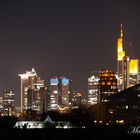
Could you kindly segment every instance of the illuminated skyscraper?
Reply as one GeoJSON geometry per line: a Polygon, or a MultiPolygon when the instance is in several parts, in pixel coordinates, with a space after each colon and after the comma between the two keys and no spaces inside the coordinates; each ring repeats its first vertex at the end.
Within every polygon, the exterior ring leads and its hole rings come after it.
{"type": "Polygon", "coordinates": [[[71,103],[71,107],[80,107],[78,106],[82,105],[82,93],[76,92],[74,94],[73,92],[72,102],[71,103]]]}
{"type": "Polygon", "coordinates": [[[123,59],[122,64],[122,71],[123,69],[122,75],[123,79],[121,80],[123,81],[122,86],[122,90],[128,88],[129,86],[129,64],[130,58],[127,56],[126,55],[123,59]]]}
{"type": "Polygon", "coordinates": [[[59,106],[58,98],[59,96],[59,88],[58,87],[59,81],[57,77],[53,77],[55,78],[51,78],[50,81],[49,91],[48,95],[49,93],[48,99],[49,97],[48,104],[48,110],[58,110],[59,106]]]}
{"type": "Polygon", "coordinates": [[[70,83],[69,79],[68,79],[64,77],[55,77],[50,79],[50,84],[47,97],[48,99],[49,97],[49,101],[47,98],[48,101],[47,100],[48,104],[48,110],[59,110],[61,108],[69,107],[69,101],[70,87],[70,83]]]}
{"type": "Polygon", "coordinates": [[[125,51],[123,49],[123,36],[122,23],[121,25],[121,29],[120,36],[117,41],[117,70],[118,80],[117,78],[118,82],[118,90],[120,91],[124,89],[124,84],[123,86],[124,83],[123,79],[124,81],[123,75],[124,71],[123,66],[123,60],[125,56],[125,51]]]}
{"type": "Polygon", "coordinates": [[[131,59],[129,65],[129,87],[133,86],[139,83],[139,60],[137,59],[131,59]]]}
{"type": "Polygon", "coordinates": [[[109,102],[109,97],[112,95],[117,93],[118,92],[117,85],[117,81],[115,73],[113,71],[109,70],[105,69],[107,70],[101,70],[99,76],[100,80],[99,78],[98,85],[98,89],[97,104],[93,106],[95,107],[94,108],[96,111],[95,115],[98,123],[102,123],[104,119],[104,113],[105,103],[108,102],[109,102]]]}
{"type": "Polygon", "coordinates": [[[139,60],[137,59],[132,59],[128,56],[126,56],[125,51],[123,49],[123,36],[122,23],[121,25],[121,29],[120,38],[118,38],[117,51],[117,78],[118,91],[120,91],[135,85],[139,83],[139,60]]]}
{"type": "Polygon", "coordinates": [[[70,90],[69,83],[70,85],[69,79],[68,79],[64,77],[59,77],[59,89],[60,93],[59,98],[59,104],[63,106],[68,106],[69,104],[69,96],[70,90]]]}
{"type": "Polygon", "coordinates": [[[27,110],[29,106],[28,93],[28,89],[30,89],[34,90],[35,88],[37,89],[43,86],[44,82],[44,80],[42,80],[38,77],[37,76],[37,75],[34,68],[33,67],[32,71],[26,71],[26,73],[24,74],[19,74],[19,75],[21,78],[21,113],[23,110],[27,110]]]}
{"type": "Polygon", "coordinates": [[[30,109],[34,110],[40,113],[44,110],[42,109],[45,109],[45,98],[46,90],[44,86],[44,80],[41,80],[40,77],[28,77],[30,78],[28,79],[32,78],[32,79],[34,78],[34,84],[32,85],[34,85],[31,89],[31,87],[28,88],[27,95],[27,108],[30,109]]]}
{"type": "Polygon", "coordinates": [[[10,116],[15,114],[15,93],[14,92],[10,90],[10,91],[5,90],[5,91],[2,92],[2,98],[3,110],[2,115],[6,116],[10,116]]]}
{"type": "Polygon", "coordinates": [[[92,71],[89,78],[88,79],[88,103],[89,107],[91,105],[97,104],[98,89],[98,81],[100,80],[99,76],[99,72],[97,71],[92,71]]]}
{"type": "Polygon", "coordinates": [[[100,73],[100,79],[98,83],[98,91],[99,89],[98,94],[98,101],[99,103],[103,102],[107,102],[108,101],[108,97],[112,95],[117,93],[118,92],[117,85],[117,80],[115,74],[115,73],[110,70],[102,70],[100,73]]]}

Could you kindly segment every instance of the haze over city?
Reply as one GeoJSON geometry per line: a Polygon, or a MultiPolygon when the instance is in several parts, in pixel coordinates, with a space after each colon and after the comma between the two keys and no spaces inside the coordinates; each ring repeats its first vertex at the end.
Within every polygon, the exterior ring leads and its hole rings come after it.
{"type": "Polygon", "coordinates": [[[117,39],[120,33],[120,24],[123,23],[124,39],[124,46],[128,53],[132,49],[131,53],[139,58],[140,44],[139,38],[140,34],[139,26],[140,22],[139,16],[140,12],[138,1],[96,1],[66,1],[40,1],[35,0],[31,1],[5,1],[0,3],[0,16],[1,20],[0,25],[0,61],[1,65],[0,74],[0,91],[7,89],[12,90],[16,93],[16,103],[20,105],[20,77],[18,77],[18,73],[24,73],[34,67],[38,75],[43,79],[47,81],[52,76],[64,76],[73,80],[73,84],[76,89],[86,94],[87,92],[87,81],[90,71],[95,70],[99,70],[107,68],[116,71],[116,61],[117,39]],[[131,43],[132,45],[133,49],[128,45],[131,43]]]}

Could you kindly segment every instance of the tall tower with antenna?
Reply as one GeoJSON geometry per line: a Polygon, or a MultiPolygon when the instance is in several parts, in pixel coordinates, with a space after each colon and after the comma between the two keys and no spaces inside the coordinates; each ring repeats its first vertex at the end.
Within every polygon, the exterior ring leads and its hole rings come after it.
{"type": "Polygon", "coordinates": [[[121,26],[120,36],[117,41],[117,73],[120,74],[122,73],[122,65],[123,59],[125,56],[125,51],[123,49],[123,34],[122,23],[121,26]]]}
{"type": "Polygon", "coordinates": [[[139,83],[139,61],[140,60],[136,59],[133,55],[131,59],[130,58],[125,52],[123,46],[123,30],[122,25],[121,23],[120,36],[117,41],[117,81],[118,91],[120,91],[139,83]]]}
{"type": "Polygon", "coordinates": [[[118,83],[118,90],[120,91],[124,89],[124,84],[123,86],[124,81],[124,77],[123,76],[124,70],[123,65],[124,67],[124,62],[125,52],[123,46],[123,30],[122,25],[121,23],[120,36],[117,41],[117,69],[118,83]]]}

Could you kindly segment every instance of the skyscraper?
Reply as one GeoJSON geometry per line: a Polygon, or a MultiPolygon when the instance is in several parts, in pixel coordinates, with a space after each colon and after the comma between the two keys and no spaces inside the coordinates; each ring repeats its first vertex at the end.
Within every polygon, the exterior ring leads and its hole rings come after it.
{"type": "Polygon", "coordinates": [[[109,97],[112,95],[117,93],[118,92],[117,85],[117,81],[116,77],[115,72],[111,71],[112,70],[104,69],[106,70],[101,70],[99,73],[99,80],[97,86],[98,90],[97,94],[98,92],[97,99],[97,104],[93,104],[95,105],[93,106],[96,113],[95,112],[95,117],[98,123],[102,123],[104,120],[104,115],[105,109],[103,109],[107,106],[105,106],[106,102],[109,102],[109,97]]]}
{"type": "Polygon", "coordinates": [[[69,79],[68,79],[64,77],[59,77],[59,89],[60,93],[59,97],[60,101],[59,99],[59,104],[63,106],[68,106],[69,104],[69,96],[70,90],[69,83],[70,85],[69,79]]]}
{"type": "Polygon", "coordinates": [[[110,70],[102,70],[100,73],[100,79],[98,83],[98,88],[99,90],[98,95],[99,93],[98,97],[98,101],[99,103],[103,102],[107,102],[108,101],[108,97],[112,95],[117,93],[118,92],[117,85],[117,80],[115,74],[115,73],[110,70]]]}
{"type": "Polygon", "coordinates": [[[120,91],[124,89],[124,86],[123,83],[124,85],[123,78],[124,80],[123,75],[124,70],[123,67],[123,60],[125,56],[125,52],[123,46],[123,36],[122,23],[121,26],[120,36],[117,41],[117,68],[118,82],[118,90],[120,91]]]}
{"type": "Polygon", "coordinates": [[[139,60],[137,59],[131,59],[129,65],[129,87],[133,86],[139,83],[139,60]]]}
{"type": "Polygon", "coordinates": [[[129,63],[130,59],[129,56],[125,56],[123,59],[122,64],[122,81],[123,81],[122,85],[122,89],[121,90],[125,89],[129,87],[129,63]]]}
{"type": "Polygon", "coordinates": [[[57,77],[54,77],[50,79],[49,92],[50,93],[46,93],[50,95],[46,96],[49,98],[48,103],[48,110],[58,110],[59,106],[58,98],[59,96],[59,88],[58,87],[59,81],[57,77]]]}
{"type": "Polygon", "coordinates": [[[27,93],[27,109],[31,109],[36,111],[40,113],[44,110],[42,109],[45,109],[45,98],[46,90],[44,86],[44,80],[41,80],[40,77],[29,77],[30,80],[30,78],[34,79],[33,87],[29,87],[27,93]]]}
{"type": "Polygon", "coordinates": [[[52,110],[60,110],[58,109],[69,107],[69,102],[70,86],[70,80],[64,77],[54,77],[50,79],[50,83],[47,97],[49,98],[47,100],[48,104],[48,109],[50,110],[54,109],[52,110]]]}
{"type": "Polygon", "coordinates": [[[121,31],[119,39],[118,37],[117,50],[117,78],[118,91],[120,91],[135,85],[139,83],[139,60],[135,58],[130,58],[130,56],[127,56],[125,53],[123,46],[123,36],[122,23],[121,26],[121,31]]]}
{"type": "Polygon", "coordinates": [[[37,75],[34,68],[33,67],[31,71],[26,71],[26,73],[24,74],[19,74],[19,75],[21,78],[21,113],[23,110],[27,110],[29,106],[29,104],[31,105],[31,103],[28,103],[30,102],[28,101],[32,99],[29,99],[29,93],[30,95],[31,93],[27,90],[31,89],[32,91],[36,89],[40,89],[39,88],[44,86],[44,80],[42,80],[38,77],[37,76],[37,75]]]}
{"type": "Polygon", "coordinates": [[[98,101],[97,100],[98,96],[97,98],[98,94],[98,81],[100,80],[99,75],[99,71],[93,71],[90,73],[90,77],[88,79],[88,98],[87,96],[88,100],[88,104],[89,106],[92,105],[97,104],[98,101]]]}
{"type": "Polygon", "coordinates": [[[10,90],[8,91],[9,90],[4,90],[2,93],[2,99],[3,109],[2,114],[5,116],[10,116],[15,114],[15,93],[14,92],[10,90]]]}

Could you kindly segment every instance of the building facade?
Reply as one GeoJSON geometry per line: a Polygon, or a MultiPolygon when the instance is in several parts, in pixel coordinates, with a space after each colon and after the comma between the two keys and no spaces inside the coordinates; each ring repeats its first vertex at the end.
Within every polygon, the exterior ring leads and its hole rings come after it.
{"type": "Polygon", "coordinates": [[[48,110],[58,110],[59,106],[58,98],[59,96],[59,88],[58,87],[59,81],[57,77],[53,77],[55,78],[51,78],[50,81],[49,89],[49,93],[46,94],[48,94],[47,98],[48,96],[48,110]]]}
{"type": "Polygon", "coordinates": [[[54,78],[50,78],[48,93],[47,94],[48,110],[61,110],[61,108],[64,108],[69,107],[69,103],[70,89],[70,80],[64,77],[52,77],[54,78]]]}
{"type": "Polygon", "coordinates": [[[64,77],[59,77],[59,93],[60,91],[59,100],[59,104],[63,106],[69,106],[69,97],[70,89],[69,85],[70,85],[69,79],[68,79],[64,77]]]}
{"type": "Polygon", "coordinates": [[[118,92],[117,85],[117,80],[115,74],[115,73],[110,70],[102,70],[100,73],[100,79],[98,83],[98,91],[99,89],[98,94],[98,103],[105,102],[109,101],[108,100],[108,97],[112,95],[117,93],[118,92]]]}
{"type": "Polygon", "coordinates": [[[8,116],[15,115],[15,93],[11,90],[6,90],[2,92],[2,104],[3,108],[2,113],[3,116],[8,116]]]}
{"type": "Polygon", "coordinates": [[[99,71],[93,71],[90,73],[90,77],[88,79],[88,98],[87,96],[88,106],[90,106],[96,104],[97,104],[98,100],[98,83],[100,79],[99,76],[99,71]]]}
{"type": "Polygon", "coordinates": [[[26,73],[24,74],[19,74],[19,75],[21,79],[21,113],[24,110],[26,110],[30,108],[39,108],[36,110],[40,110],[42,108],[38,106],[37,105],[37,101],[39,105],[39,101],[40,103],[41,101],[40,99],[42,95],[40,95],[39,90],[40,88],[44,87],[44,80],[41,80],[40,77],[38,77],[34,68],[30,71],[26,71],[26,73]],[[33,97],[33,95],[37,97],[35,98],[30,98],[33,97]],[[36,102],[35,100],[36,98],[36,102]],[[37,100],[38,99],[40,100],[37,100]]]}

